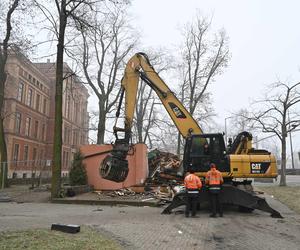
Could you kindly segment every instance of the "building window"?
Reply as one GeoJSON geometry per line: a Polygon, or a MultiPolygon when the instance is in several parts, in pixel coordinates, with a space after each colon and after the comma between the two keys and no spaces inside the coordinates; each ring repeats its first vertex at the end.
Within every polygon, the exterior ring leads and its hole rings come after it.
{"type": "Polygon", "coordinates": [[[24,84],[21,82],[20,81],[18,88],[17,100],[21,102],[23,101],[23,96],[24,88],[24,84]]]}
{"type": "Polygon", "coordinates": [[[75,141],[76,139],[75,136],[76,138],[75,133],[77,132],[73,131],[73,143],[71,144],[75,145],[76,144],[75,141]]]}
{"type": "MultiPolygon", "coordinates": [[[[76,124],[78,121],[78,116],[79,118],[78,113],[79,112],[75,112],[75,113],[74,116],[75,114],[74,120],[76,124]]],[[[75,107],[75,111],[79,110],[79,103],[75,102],[74,106],[75,105],[75,106],[74,109],[75,107]]]]}
{"type": "Polygon", "coordinates": [[[26,104],[31,107],[32,105],[33,94],[33,90],[29,88],[27,96],[26,104]]]}
{"type": "Polygon", "coordinates": [[[22,68],[20,66],[19,70],[19,74],[21,77],[24,73],[22,68]]]}
{"type": "Polygon", "coordinates": [[[36,102],[35,109],[38,111],[40,111],[40,96],[38,93],[36,96],[36,102]]]}
{"type": "Polygon", "coordinates": [[[29,153],[29,146],[28,145],[24,145],[24,155],[23,158],[25,167],[27,164],[29,153]]]}
{"type": "Polygon", "coordinates": [[[39,122],[37,121],[35,121],[34,134],[34,138],[38,139],[38,134],[39,122]]]}
{"type": "Polygon", "coordinates": [[[68,170],[69,168],[69,152],[66,152],[66,166],[68,170]]]}
{"type": "Polygon", "coordinates": [[[25,173],[24,172],[22,178],[25,179],[27,178],[27,174],[25,173]]]}
{"type": "Polygon", "coordinates": [[[33,148],[33,154],[32,156],[33,164],[31,165],[35,166],[36,165],[37,155],[37,148],[33,148]]]}
{"type": "Polygon", "coordinates": [[[41,139],[43,141],[45,141],[45,124],[42,125],[41,139]]]}
{"type": "Polygon", "coordinates": [[[67,168],[68,170],[69,166],[69,161],[70,163],[69,158],[69,152],[65,151],[63,151],[63,164],[62,162],[63,167],[67,168]]]}
{"type": "Polygon", "coordinates": [[[25,136],[30,136],[30,132],[31,122],[31,118],[27,117],[26,119],[25,130],[25,136]]]}
{"type": "Polygon", "coordinates": [[[17,112],[16,114],[15,125],[15,133],[20,134],[21,126],[21,114],[17,112]]]}
{"type": "Polygon", "coordinates": [[[40,164],[42,162],[44,155],[44,150],[40,150],[39,156],[40,164]]]}
{"type": "Polygon", "coordinates": [[[70,142],[70,134],[71,130],[67,127],[65,125],[64,132],[64,142],[65,144],[69,144],[70,142]]]}
{"type": "Polygon", "coordinates": [[[70,119],[69,118],[70,114],[70,104],[71,100],[70,96],[67,97],[66,108],[66,118],[70,119]]]}
{"type": "Polygon", "coordinates": [[[17,177],[17,173],[15,172],[13,172],[12,177],[14,179],[18,178],[17,177]]]}
{"type": "Polygon", "coordinates": [[[46,114],[47,102],[47,101],[45,98],[43,101],[43,113],[46,114]]]}
{"type": "Polygon", "coordinates": [[[65,167],[66,157],[66,153],[67,152],[63,151],[63,155],[62,159],[63,157],[62,162],[62,166],[65,167]]]}
{"type": "Polygon", "coordinates": [[[19,151],[19,144],[15,144],[14,147],[13,157],[13,161],[17,162],[18,161],[19,151]]]}

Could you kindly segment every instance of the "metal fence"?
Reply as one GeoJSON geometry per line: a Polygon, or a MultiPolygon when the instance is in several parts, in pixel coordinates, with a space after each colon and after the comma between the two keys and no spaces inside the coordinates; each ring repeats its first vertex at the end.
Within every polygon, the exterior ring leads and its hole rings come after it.
{"type": "MultiPolygon", "coordinates": [[[[48,160],[38,160],[18,161],[14,161],[0,162],[0,169],[7,169],[8,173],[8,184],[30,184],[34,187],[50,182],[51,178],[51,171],[52,161],[47,159],[48,160]]],[[[62,177],[68,177],[68,171],[62,171],[62,177]]],[[[4,176],[2,174],[2,179],[4,176]]]]}

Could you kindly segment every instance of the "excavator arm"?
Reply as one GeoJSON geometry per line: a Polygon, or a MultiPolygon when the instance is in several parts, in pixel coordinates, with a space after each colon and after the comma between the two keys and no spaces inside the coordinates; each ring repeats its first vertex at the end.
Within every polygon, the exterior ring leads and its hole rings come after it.
{"type": "Polygon", "coordinates": [[[125,94],[125,123],[124,128],[121,128],[114,126],[114,132],[116,139],[111,155],[107,156],[104,160],[101,166],[100,171],[101,176],[106,179],[118,182],[122,182],[126,179],[128,172],[128,164],[126,159],[129,149],[129,144],[131,136],[131,129],[133,124],[134,112],[137,99],[137,92],[139,80],[140,78],[155,91],[177,128],[183,137],[186,138],[194,134],[201,134],[203,133],[197,122],[193,118],[183,105],[160,77],[149,61],[148,56],[144,53],[137,53],[127,63],[123,77],[121,82],[122,88],[119,105],[116,116],[119,117],[122,103],[125,94]],[[124,137],[120,139],[118,135],[119,131],[125,133],[124,137]]]}
{"type": "MultiPolygon", "coordinates": [[[[203,133],[197,122],[193,118],[183,105],[156,72],[149,61],[148,56],[144,53],[137,53],[129,60],[126,66],[124,76],[121,82],[122,84],[122,91],[125,91],[121,95],[120,104],[125,93],[125,132],[131,131],[135,107],[137,100],[136,98],[139,80],[140,78],[153,89],[157,94],[166,110],[181,134],[185,138],[192,134],[201,134],[203,133]]],[[[116,116],[119,116],[120,105],[116,116]]]]}

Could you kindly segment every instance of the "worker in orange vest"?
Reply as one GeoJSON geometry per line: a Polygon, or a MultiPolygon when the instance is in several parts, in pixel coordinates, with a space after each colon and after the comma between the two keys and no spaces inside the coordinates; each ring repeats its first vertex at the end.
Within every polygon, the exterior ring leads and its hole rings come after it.
{"type": "Polygon", "coordinates": [[[186,189],[186,205],[185,216],[188,217],[189,217],[190,213],[190,209],[192,213],[192,217],[195,217],[196,215],[197,204],[199,192],[202,186],[202,183],[199,177],[194,174],[196,172],[192,169],[190,169],[186,176],[184,180],[184,184],[186,189]]]}
{"type": "Polygon", "coordinates": [[[223,215],[222,205],[220,201],[221,187],[224,181],[221,172],[217,170],[215,163],[211,163],[210,166],[211,169],[207,172],[205,180],[205,184],[208,185],[210,197],[211,199],[211,205],[212,213],[209,217],[216,217],[217,209],[221,218],[223,215]]]}

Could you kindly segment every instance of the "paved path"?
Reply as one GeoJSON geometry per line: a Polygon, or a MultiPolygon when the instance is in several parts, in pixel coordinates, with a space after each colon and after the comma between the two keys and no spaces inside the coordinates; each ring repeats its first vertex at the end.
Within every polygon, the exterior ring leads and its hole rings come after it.
{"type": "Polygon", "coordinates": [[[160,215],[162,208],[140,207],[120,207],[77,205],[68,205],[44,203],[0,203],[0,231],[34,228],[49,228],[52,223],[68,223],[91,226],[120,243],[126,249],[203,249],[207,250],[214,249],[278,249],[282,250],[289,249],[300,249],[300,216],[292,212],[287,207],[272,199],[270,201],[272,206],[282,212],[284,219],[272,219],[268,214],[256,211],[251,214],[243,214],[231,211],[227,211],[224,218],[209,218],[207,211],[201,211],[199,218],[185,218],[183,214],[160,215]]]}

